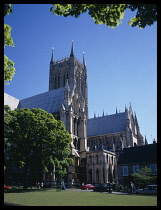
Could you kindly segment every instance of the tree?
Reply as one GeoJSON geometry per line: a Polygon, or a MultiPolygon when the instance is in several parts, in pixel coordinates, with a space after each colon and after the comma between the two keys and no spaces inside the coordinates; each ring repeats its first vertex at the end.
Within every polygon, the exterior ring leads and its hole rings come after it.
{"type": "MultiPolygon", "coordinates": [[[[13,80],[12,79],[15,73],[15,69],[14,64],[15,64],[12,60],[8,60],[10,59],[5,55],[4,56],[4,83],[7,84],[11,84],[8,82],[13,80]]],[[[8,24],[4,24],[4,47],[9,46],[10,46],[14,47],[14,43],[12,38],[11,37],[11,32],[12,28],[8,24]]],[[[4,16],[9,15],[12,11],[12,5],[10,4],[4,4],[4,16]]]]}
{"type": "MultiPolygon", "coordinates": [[[[9,131],[7,128],[9,121],[10,123],[11,117],[9,113],[11,110],[11,109],[8,105],[4,105],[4,131],[5,129],[4,138],[4,148],[5,152],[7,149],[8,143],[7,139],[8,141],[7,134],[9,131]]],[[[6,155],[4,158],[4,165],[6,163],[7,157],[6,155]]],[[[5,168],[6,170],[6,165],[5,168]]]]}
{"type": "Polygon", "coordinates": [[[84,13],[88,11],[88,13],[92,18],[95,22],[97,24],[104,24],[110,27],[114,28],[120,24],[121,23],[121,19],[123,19],[126,9],[131,9],[129,10],[133,11],[137,10],[136,15],[135,17],[131,18],[128,24],[132,26],[132,27],[139,26],[139,28],[144,28],[148,25],[152,25],[156,20],[157,22],[157,5],[155,4],[53,4],[53,5],[50,9],[50,11],[54,14],[58,15],[62,15],[65,17],[69,16],[73,16],[77,18],[79,17],[81,13],[84,13]]]}
{"type": "Polygon", "coordinates": [[[152,177],[153,172],[154,173],[150,168],[146,167],[143,168],[139,170],[139,173],[137,173],[131,174],[131,180],[133,181],[137,188],[143,188],[147,186],[149,184],[153,184],[151,183],[156,182],[156,176],[153,175],[152,177]]]}
{"type": "Polygon", "coordinates": [[[47,171],[53,173],[54,165],[59,175],[65,175],[67,166],[71,163],[71,159],[69,158],[70,148],[70,144],[72,140],[70,135],[67,131],[62,121],[57,121],[52,115],[41,109],[37,109],[33,108],[30,110],[26,108],[20,108],[22,109],[8,110],[6,113],[4,125],[5,130],[4,131],[5,138],[7,143],[5,145],[6,166],[12,165],[17,168],[24,168],[24,175],[23,186],[25,190],[27,187],[27,181],[28,175],[32,170],[47,171]]]}

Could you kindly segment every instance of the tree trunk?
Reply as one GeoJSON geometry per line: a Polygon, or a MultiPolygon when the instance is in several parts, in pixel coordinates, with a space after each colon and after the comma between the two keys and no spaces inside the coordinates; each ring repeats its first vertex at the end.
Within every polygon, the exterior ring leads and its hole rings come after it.
{"type": "Polygon", "coordinates": [[[27,190],[27,186],[28,176],[28,168],[29,167],[25,166],[24,171],[24,175],[23,186],[23,190],[27,190]]]}

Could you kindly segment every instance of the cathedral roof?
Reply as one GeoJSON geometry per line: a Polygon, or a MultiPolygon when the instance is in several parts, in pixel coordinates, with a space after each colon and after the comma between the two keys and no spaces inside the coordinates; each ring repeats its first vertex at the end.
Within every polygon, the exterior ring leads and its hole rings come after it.
{"type": "Polygon", "coordinates": [[[133,164],[149,162],[157,162],[157,143],[153,144],[138,146],[134,147],[126,148],[123,149],[123,153],[120,156],[118,162],[119,165],[124,164],[133,164]]]}
{"type": "Polygon", "coordinates": [[[111,115],[104,116],[95,118],[88,119],[87,124],[87,137],[101,135],[106,134],[119,132],[124,131],[126,131],[126,112],[122,112],[124,113],[119,113],[111,115]]]}
{"type": "MultiPolygon", "coordinates": [[[[55,113],[61,110],[60,109],[60,108],[64,101],[64,91],[65,87],[64,87],[57,89],[48,91],[31,97],[21,100],[20,101],[18,108],[30,108],[28,109],[35,108],[40,108],[50,113],[55,113]]],[[[73,86],[71,84],[70,88],[71,90],[73,86]]]]}
{"type": "Polygon", "coordinates": [[[12,96],[6,93],[4,93],[4,105],[9,105],[12,111],[13,109],[14,111],[15,107],[16,109],[19,103],[19,100],[16,98],[15,98],[12,96]]]}

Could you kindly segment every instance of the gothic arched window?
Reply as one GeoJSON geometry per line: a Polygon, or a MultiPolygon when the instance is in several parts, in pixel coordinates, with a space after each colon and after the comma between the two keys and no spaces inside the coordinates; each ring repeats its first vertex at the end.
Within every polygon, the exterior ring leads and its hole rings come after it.
{"type": "Polygon", "coordinates": [[[89,164],[93,163],[92,162],[92,158],[93,157],[89,156],[89,164]]]}
{"type": "Polygon", "coordinates": [[[108,164],[108,153],[106,157],[107,162],[108,164]]]}
{"type": "Polygon", "coordinates": [[[55,90],[57,87],[57,78],[55,73],[55,90]]]}
{"type": "Polygon", "coordinates": [[[96,155],[96,162],[98,165],[98,155],[96,155]]]}
{"type": "Polygon", "coordinates": [[[77,139],[75,137],[74,142],[75,149],[77,149],[77,139]]]}
{"type": "Polygon", "coordinates": [[[89,182],[92,182],[92,169],[90,169],[89,172],[89,182]]]}
{"type": "Polygon", "coordinates": [[[58,72],[58,89],[60,86],[60,76],[58,72]]]}
{"type": "Polygon", "coordinates": [[[96,182],[99,183],[99,170],[97,168],[96,173],[96,182]]]}
{"type": "Polygon", "coordinates": [[[63,76],[63,86],[65,86],[65,73],[63,76]]]}

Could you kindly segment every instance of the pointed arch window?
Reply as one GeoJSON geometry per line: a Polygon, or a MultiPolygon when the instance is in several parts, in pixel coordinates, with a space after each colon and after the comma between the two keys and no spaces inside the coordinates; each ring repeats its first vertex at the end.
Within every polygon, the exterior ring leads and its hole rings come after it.
{"type": "Polygon", "coordinates": [[[99,183],[99,170],[97,168],[96,173],[96,182],[99,183]]]}
{"type": "Polygon", "coordinates": [[[98,155],[96,155],[96,164],[98,164],[98,155]]]}
{"type": "Polygon", "coordinates": [[[58,89],[60,86],[60,74],[58,72],[58,89]]]}
{"type": "Polygon", "coordinates": [[[57,76],[56,78],[57,75],[55,73],[55,90],[57,87],[57,76]]]}
{"type": "Polygon", "coordinates": [[[63,86],[65,86],[65,73],[63,76],[63,86]]]}
{"type": "Polygon", "coordinates": [[[108,153],[106,157],[107,162],[108,164],[108,153]]]}
{"type": "Polygon", "coordinates": [[[92,169],[90,169],[89,172],[89,182],[92,182],[92,169]]]}
{"type": "Polygon", "coordinates": [[[89,164],[93,163],[92,162],[92,158],[93,157],[89,156],[89,164]]]}

